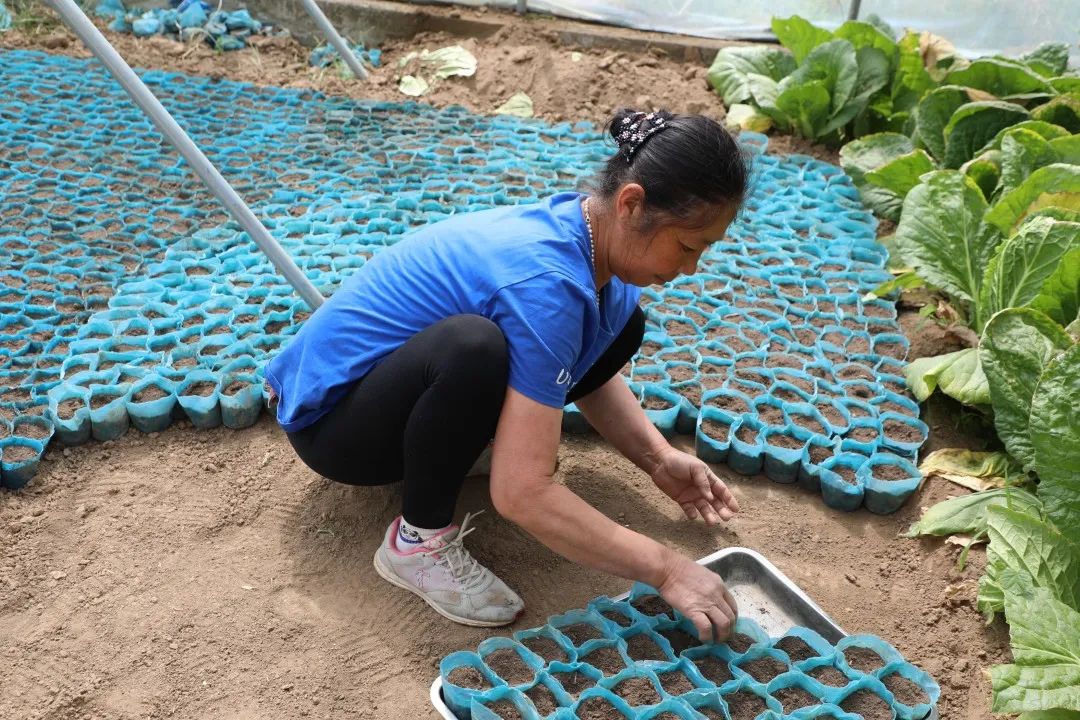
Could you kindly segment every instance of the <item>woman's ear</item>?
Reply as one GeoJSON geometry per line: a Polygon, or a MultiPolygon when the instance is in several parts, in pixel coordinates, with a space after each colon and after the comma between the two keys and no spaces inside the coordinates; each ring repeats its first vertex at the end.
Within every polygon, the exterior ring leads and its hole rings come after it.
{"type": "Polygon", "coordinates": [[[645,192],[643,187],[636,183],[627,183],[618,190],[615,199],[614,206],[615,214],[618,220],[632,227],[637,227],[641,225],[644,217],[645,203],[645,192]]]}

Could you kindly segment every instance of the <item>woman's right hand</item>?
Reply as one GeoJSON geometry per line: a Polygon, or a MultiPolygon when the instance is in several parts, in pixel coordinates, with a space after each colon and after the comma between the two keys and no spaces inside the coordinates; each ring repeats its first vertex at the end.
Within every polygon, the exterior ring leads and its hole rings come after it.
{"type": "Polygon", "coordinates": [[[679,554],[668,572],[663,583],[657,588],[664,599],[693,623],[698,632],[699,639],[704,643],[726,640],[732,632],[738,613],[737,604],[718,574],[679,554]]]}

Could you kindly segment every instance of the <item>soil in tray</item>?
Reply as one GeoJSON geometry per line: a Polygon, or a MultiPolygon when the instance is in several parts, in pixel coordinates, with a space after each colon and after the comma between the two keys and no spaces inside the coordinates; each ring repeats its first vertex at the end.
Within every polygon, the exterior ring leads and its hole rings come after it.
{"type": "Polygon", "coordinates": [[[671,695],[680,695],[695,689],[695,687],[683,671],[675,671],[665,673],[658,674],[658,678],[665,692],[671,695]]]}
{"type": "Polygon", "coordinates": [[[551,638],[541,636],[521,641],[522,644],[531,651],[540,657],[547,663],[554,661],[567,661],[568,657],[564,650],[551,638]]]}
{"type": "Polygon", "coordinates": [[[248,387],[250,384],[242,381],[233,381],[221,391],[223,396],[231,396],[235,395],[248,387]]]}
{"type": "Polygon", "coordinates": [[[726,720],[726,718],[720,711],[709,708],[698,708],[697,712],[701,714],[709,720],[726,720]]]}
{"type": "Polygon", "coordinates": [[[71,398],[58,404],[57,414],[60,419],[66,420],[72,418],[78,410],[86,406],[83,400],[75,398],[71,398]]]}
{"type": "Polygon", "coordinates": [[[644,595],[634,600],[630,603],[633,608],[644,615],[655,616],[666,616],[674,618],[674,610],[664,599],[657,595],[644,595]]]}
{"type": "Polygon", "coordinates": [[[576,623],[565,627],[558,628],[560,632],[566,636],[574,645],[579,647],[589,640],[600,639],[604,637],[601,630],[587,623],[576,623]]]}
{"type": "Polygon", "coordinates": [[[32,448],[19,445],[13,445],[4,449],[3,456],[4,463],[22,463],[36,458],[38,454],[32,448]]]}
{"type": "Polygon", "coordinates": [[[743,426],[736,432],[736,436],[742,443],[751,444],[757,441],[758,431],[755,429],[748,426],[743,426]]]}
{"type": "Polygon", "coordinates": [[[880,464],[874,466],[872,470],[873,477],[879,480],[892,481],[907,480],[911,475],[899,466],[888,464],[880,464]]]}
{"type": "Polygon", "coordinates": [[[515,705],[510,700],[500,700],[500,701],[486,705],[487,708],[500,718],[504,720],[522,720],[522,715],[515,705]]]}
{"type": "Polygon", "coordinates": [[[730,425],[707,420],[702,422],[701,428],[703,433],[708,437],[718,442],[723,443],[728,441],[730,430],[730,425]]]}
{"type": "Polygon", "coordinates": [[[487,680],[477,669],[470,667],[465,666],[456,668],[448,674],[447,679],[448,682],[459,687],[467,689],[480,690],[490,688],[491,684],[487,680]]]}
{"type": "Polygon", "coordinates": [[[773,369],[784,368],[803,370],[804,362],[797,357],[784,353],[778,354],[770,354],[765,362],[765,366],[773,369]]]}
{"type": "Polygon", "coordinates": [[[743,633],[735,633],[726,643],[731,650],[736,653],[741,653],[745,652],[753,645],[754,641],[751,637],[743,633]]]}
{"type": "Polygon", "coordinates": [[[744,413],[749,411],[749,406],[742,398],[724,395],[720,395],[712,398],[706,404],[734,413],[744,413]]]}
{"type": "Polygon", "coordinates": [[[668,373],[674,382],[681,382],[692,379],[697,375],[697,371],[692,366],[672,366],[668,368],[668,373]]]}
{"type": "Polygon", "coordinates": [[[647,635],[642,632],[633,636],[627,640],[627,652],[630,658],[635,661],[654,660],[658,660],[663,661],[668,659],[659,646],[647,635]]]}
{"type": "Polygon", "coordinates": [[[689,648],[701,646],[701,642],[697,638],[682,630],[675,628],[657,632],[666,639],[667,639],[676,655],[689,648]]]}
{"type": "Polygon", "coordinates": [[[674,391],[689,401],[694,407],[700,407],[701,402],[702,388],[697,382],[689,385],[677,388],[674,391]]]}
{"type": "Polygon", "coordinates": [[[878,438],[878,432],[875,428],[869,427],[858,427],[849,431],[846,436],[847,437],[862,443],[868,443],[872,442],[878,438]]]}
{"type": "Polygon", "coordinates": [[[599,670],[605,675],[613,675],[624,670],[626,666],[621,656],[615,648],[611,647],[602,647],[579,659],[588,663],[599,670]]]}
{"type": "Polygon", "coordinates": [[[632,620],[623,613],[615,610],[606,610],[601,613],[602,616],[622,627],[628,627],[632,624],[632,620]]]}
{"type": "Polygon", "coordinates": [[[836,668],[832,666],[823,666],[807,672],[807,675],[824,685],[836,688],[844,687],[851,681],[846,675],[836,668]]]}
{"type": "Polygon", "coordinates": [[[633,376],[633,380],[640,382],[659,382],[665,379],[662,374],[656,373],[639,373],[633,376]]]}
{"type": "Polygon", "coordinates": [[[650,410],[658,410],[660,411],[667,410],[673,407],[673,403],[663,399],[654,397],[650,397],[645,399],[643,404],[645,409],[650,410]]]}
{"type": "Polygon", "coordinates": [[[793,636],[786,636],[776,643],[774,647],[786,653],[792,662],[799,662],[817,656],[813,648],[800,638],[793,636]]]}
{"type": "Polygon", "coordinates": [[[858,671],[868,673],[872,673],[884,666],[885,662],[876,652],[867,648],[855,647],[851,647],[843,651],[844,657],[850,667],[858,671]]]}
{"type": "Polygon", "coordinates": [[[132,399],[136,403],[142,403],[149,402],[163,398],[169,395],[165,390],[158,386],[151,384],[133,395],[132,399]]]}
{"type": "Polygon", "coordinates": [[[664,347],[654,341],[649,341],[642,344],[640,351],[641,354],[647,356],[655,354],[664,347]]]}
{"type": "Polygon", "coordinates": [[[766,442],[770,445],[781,448],[794,450],[802,448],[805,443],[785,434],[770,434],[767,438],[766,442]]]}
{"type": "Polygon", "coordinates": [[[196,396],[207,397],[211,395],[216,387],[215,383],[207,381],[203,381],[194,383],[184,390],[183,395],[188,396],[196,396]]]}
{"type": "Polygon", "coordinates": [[[584,702],[578,707],[576,715],[579,720],[618,720],[624,717],[613,705],[603,698],[590,698],[584,702]]]}
{"type": "Polygon", "coordinates": [[[770,404],[763,404],[757,406],[758,415],[761,422],[769,425],[780,426],[785,424],[784,414],[782,409],[770,404]]]}
{"type": "Polygon", "coordinates": [[[524,693],[533,704],[541,718],[545,717],[555,711],[558,707],[555,697],[551,691],[544,685],[539,684],[524,693]]]}
{"type": "Polygon", "coordinates": [[[173,364],[173,367],[181,369],[191,368],[197,365],[197,360],[193,357],[186,357],[175,361],[173,364]]]}
{"type": "Polygon", "coordinates": [[[112,402],[121,396],[120,394],[116,394],[102,393],[104,394],[99,394],[91,398],[90,405],[92,410],[96,410],[101,408],[112,402]]]}
{"type": "Polygon", "coordinates": [[[891,419],[883,422],[883,430],[888,438],[898,442],[909,443],[915,443],[920,442],[924,439],[922,433],[916,428],[906,423],[891,419]]]}
{"type": "Polygon", "coordinates": [[[788,687],[772,693],[773,697],[777,699],[782,705],[784,709],[784,713],[789,714],[799,709],[819,704],[820,700],[808,692],[798,687],[788,687]]]}
{"type": "Polygon", "coordinates": [[[818,421],[814,418],[809,416],[797,414],[792,414],[791,417],[793,423],[811,432],[822,435],[827,435],[826,428],[818,421]]]}
{"type": "Polygon", "coordinates": [[[914,707],[921,704],[929,702],[929,698],[919,685],[897,673],[893,673],[882,679],[883,684],[895,697],[898,702],[909,707],[914,707]]]}
{"type": "Polygon", "coordinates": [[[641,677],[624,680],[613,688],[613,692],[632,706],[653,705],[661,702],[661,697],[652,684],[647,678],[641,677]]]}
{"type": "Polygon", "coordinates": [[[893,714],[891,707],[885,700],[869,690],[859,690],[840,703],[840,707],[847,712],[859,715],[866,720],[892,720],[893,714]]]}
{"type": "Polygon", "coordinates": [[[739,664],[740,669],[749,674],[756,680],[764,684],[781,674],[788,671],[789,667],[784,663],[772,657],[762,657],[757,659],[739,664]]]}
{"type": "Polygon", "coordinates": [[[856,479],[856,469],[843,465],[835,465],[830,469],[835,473],[846,483],[852,485],[857,485],[858,483],[856,479]]]}
{"type": "Polygon", "coordinates": [[[16,422],[14,426],[12,434],[20,437],[40,440],[46,438],[49,434],[48,429],[40,424],[29,422],[16,422]]]}
{"type": "Polygon", "coordinates": [[[752,720],[767,709],[764,699],[748,691],[740,691],[723,696],[728,705],[732,720],[752,720]]]}
{"type": "Polygon", "coordinates": [[[682,716],[676,715],[674,712],[666,711],[656,715],[652,716],[652,720],[682,720],[682,716]]]}
{"type": "Polygon", "coordinates": [[[506,648],[491,653],[484,658],[485,664],[500,677],[510,685],[517,685],[534,680],[535,672],[522,659],[520,655],[512,649],[506,648]]]}
{"type": "Polygon", "coordinates": [[[583,673],[576,671],[566,673],[552,673],[552,677],[557,681],[570,696],[576,699],[581,693],[595,685],[594,681],[588,676],[583,673]]]}

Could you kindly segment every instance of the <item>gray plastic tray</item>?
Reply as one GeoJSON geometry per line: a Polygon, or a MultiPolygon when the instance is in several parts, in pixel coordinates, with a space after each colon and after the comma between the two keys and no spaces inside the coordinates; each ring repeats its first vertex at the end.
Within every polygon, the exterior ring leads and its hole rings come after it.
{"type": "MultiPolygon", "coordinates": [[[[740,616],[751,618],[773,637],[782,636],[792,625],[811,628],[834,644],[847,635],[811,598],[762,555],[747,548],[736,547],[723,549],[697,561],[721,575],[738,604],[740,616]]],[[[432,703],[439,715],[446,720],[459,720],[442,700],[440,676],[431,684],[430,695],[432,703]]],[[[925,720],[939,720],[936,708],[925,720]]],[[[624,600],[628,593],[613,599],[624,600]]]]}

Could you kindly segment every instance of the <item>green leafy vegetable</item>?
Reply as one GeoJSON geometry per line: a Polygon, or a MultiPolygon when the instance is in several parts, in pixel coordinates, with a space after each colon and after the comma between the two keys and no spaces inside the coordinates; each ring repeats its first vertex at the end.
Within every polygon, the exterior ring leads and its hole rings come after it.
{"type": "Polygon", "coordinates": [[[899,220],[903,198],[891,191],[885,188],[868,183],[865,178],[867,174],[914,150],[914,145],[907,136],[896,133],[879,133],[864,137],[844,145],[840,151],[840,164],[860,191],[864,203],[880,215],[894,221],[899,220]]]}
{"type": "Polygon", "coordinates": [[[779,18],[773,18],[771,24],[772,30],[782,45],[791,51],[797,63],[801,63],[815,48],[833,39],[833,34],[827,30],[816,27],[806,20],[798,16],[793,16],[785,19],[779,18]]]}
{"type": "Polygon", "coordinates": [[[795,70],[796,64],[794,57],[789,53],[777,48],[755,45],[755,46],[722,48],[717,54],[708,72],[708,79],[713,88],[723,97],[725,104],[729,106],[739,103],[744,103],[753,98],[747,76],[752,73],[765,76],[777,81],[782,79],[795,70]]]}
{"type": "Polygon", "coordinates": [[[1076,321],[1080,314],[1080,250],[1073,249],[1063,255],[1057,267],[1052,274],[1045,282],[1040,292],[1030,303],[1031,307],[1044,313],[1057,323],[1064,326],[1076,321]]]}
{"type": "Polygon", "coordinates": [[[1006,234],[1012,233],[1027,215],[1042,208],[1054,206],[1070,210],[1080,210],[1080,166],[1056,163],[1036,170],[1016,188],[1002,195],[986,213],[985,220],[1006,234]]]}
{"type": "Polygon", "coordinates": [[[1036,93],[1053,94],[1053,90],[1047,81],[1022,63],[1001,58],[990,57],[975,60],[968,67],[949,72],[944,80],[946,84],[975,88],[992,94],[997,97],[1006,99],[1010,97],[1036,93]]]}
{"type": "Polygon", "coordinates": [[[967,349],[932,357],[920,358],[908,364],[904,369],[905,381],[918,401],[923,402],[938,388],[946,395],[969,405],[989,405],[991,400],[987,379],[982,370],[978,351],[974,348],[967,349]]]}
{"type": "Polygon", "coordinates": [[[1067,43],[1047,42],[1039,45],[1036,49],[1021,56],[1019,60],[1046,77],[1050,77],[1063,74],[1067,68],[1069,56],[1069,47],[1067,43]]]}
{"type": "Polygon", "coordinates": [[[919,520],[911,526],[905,535],[909,537],[924,535],[945,536],[955,534],[977,535],[987,531],[987,510],[992,507],[1002,506],[1025,511],[1037,512],[1041,505],[1039,499],[1028,491],[1015,487],[1010,487],[984,491],[949,499],[938,503],[927,510],[919,520]]]}
{"type": "Polygon", "coordinates": [[[946,144],[943,165],[949,168],[958,168],[965,162],[973,157],[985,144],[991,140],[1003,129],[1028,118],[1028,112],[1020,105],[999,101],[978,101],[964,104],[953,113],[944,129],[946,144]]]}
{"type": "Polygon", "coordinates": [[[886,189],[901,197],[905,197],[907,193],[919,183],[921,176],[938,168],[932,159],[923,149],[918,149],[899,157],[878,168],[867,173],[865,177],[868,182],[886,189]]]}
{"type": "Polygon", "coordinates": [[[1060,529],[1076,533],[1080,538],[1080,416],[1075,405],[1080,397],[1080,345],[1074,345],[1048,363],[1039,380],[1031,401],[1030,424],[1030,441],[1034,451],[1034,464],[1040,479],[1039,493],[1046,504],[1047,514],[1060,529]]]}
{"type": "Polygon", "coordinates": [[[1032,112],[1032,118],[1061,126],[1073,133],[1080,133],[1080,91],[1074,91],[1067,94],[1063,94],[1036,108],[1032,112]]]}
{"type": "Polygon", "coordinates": [[[945,129],[956,110],[971,100],[966,88],[951,86],[944,86],[933,90],[925,95],[919,103],[915,112],[915,134],[932,155],[940,161],[944,160],[946,152],[946,142],[945,129]]]}

